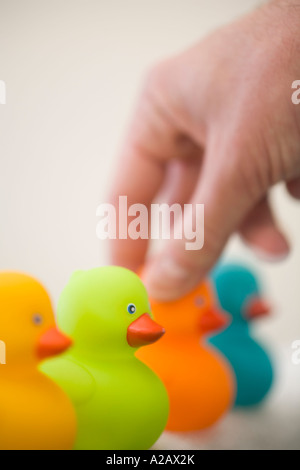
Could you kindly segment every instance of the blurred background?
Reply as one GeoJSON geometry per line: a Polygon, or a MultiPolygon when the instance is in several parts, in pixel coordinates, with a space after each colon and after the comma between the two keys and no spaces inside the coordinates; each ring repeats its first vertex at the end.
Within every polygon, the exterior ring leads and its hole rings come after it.
{"type": "MultiPolygon", "coordinates": [[[[258,5],[258,0],[95,0],[0,0],[0,80],[6,81],[7,103],[0,107],[0,270],[23,270],[39,278],[45,284],[56,304],[60,292],[74,269],[87,269],[107,262],[106,246],[96,238],[96,209],[100,202],[107,202],[107,194],[116,165],[118,152],[142,81],[148,69],[160,59],[180,51],[220,25],[236,18],[258,5]]],[[[292,342],[300,339],[300,206],[288,196],[281,184],[273,190],[272,199],[283,228],[290,238],[293,250],[289,258],[277,264],[258,261],[236,237],[232,239],[226,252],[227,258],[247,261],[261,273],[267,297],[274,306],[272,318],[257,324],[257,336],[264,338],[277,360],[277,381],[270,399],[261,409],[232,413],[218,427],[206,432],[180,435],[165,433],[156,446],[164,449],[247,448],[300,448],[300,367],[292,364],[292,342]]]]}

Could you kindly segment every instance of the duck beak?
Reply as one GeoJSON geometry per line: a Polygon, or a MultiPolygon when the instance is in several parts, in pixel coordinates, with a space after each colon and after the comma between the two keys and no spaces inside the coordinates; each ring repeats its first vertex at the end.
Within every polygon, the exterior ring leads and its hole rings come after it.
{"type": "Polygon", "coordinates": [[[127,341],[130,346],[135,348],[154,343],[164,335],[165,329],[158,324],[153,320],[151,318],[148,313],[145,313],[128,326],[127,333],[127,341]]]}
{"type": "Polygon", "coordinates": [[[225,313],[222,313],[216,309],[212,308],[203,313],[202,315],[199,322],[199,326],[202,333],[206,334],[210,334],[224,328],[230,324],[228,317],[225,313]]]}
{"type": "Polygon", "coordinates": [[[271,310],[271,308],[269,304],[261,298],[256,297],[252,299],[247,303],[245,311],[245,315],[246,319],[251,320],[265,316],[269,314],[271,310]]]}
{"type": "Polygon", "coordinates": [[[38,358],[42,359],[56,355],[63,352],[69,348],[72,344],[72,340],[59,331],[55,326],[47,331],[39,338],[37,350],[38,358]]]}

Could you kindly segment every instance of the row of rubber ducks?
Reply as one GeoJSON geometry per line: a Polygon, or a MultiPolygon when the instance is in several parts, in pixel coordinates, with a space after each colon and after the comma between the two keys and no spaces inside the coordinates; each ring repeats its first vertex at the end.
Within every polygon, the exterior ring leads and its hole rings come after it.
{"type": "Polygon", "coordinates": [[[181,431],[204,429],[217,421],[234,405],[246,406],[260,403],[268,393],[273,380],[273,369],[267,353],[251,336],[250,321],[268,312],[268,307],[261,299],[259,284],[251,271],[237,264],[216,267],[210,280],[203,283],[185,297],[175,302],[160,303],[148,298],[144,285],[136,274],[123,268],[110,266],[75,272],[60,296],[57,312],[57,327],[49,296],[41,284],[28,275],[10,272],[0,272],[0,338],[6,346],[7,356],[6,365],[0,365],[0,449],[146,449],[152,446],[164,430],[181,431]]]}

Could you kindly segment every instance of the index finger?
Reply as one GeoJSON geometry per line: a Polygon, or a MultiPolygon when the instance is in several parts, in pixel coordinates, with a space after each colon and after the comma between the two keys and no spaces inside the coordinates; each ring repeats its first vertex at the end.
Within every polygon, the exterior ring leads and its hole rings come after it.
{"type": "Polygon", "coordinates": [[[150,216],[149,218],[151,204],[155,196],[159,190],[163,182],[166,169],[166,165],[164,161],[153,157],[150,152],[136,145],[129,141],[124,148],[119,161],[115,180],[112,185],[111,201],[115,208],[117,217],[116,224],[116,239],[110,241],[110,258],[112,263],[117,265],[122,266],[135,270],[143,264],[147,251],[149,242],[148,235],[145,239],[141,233],[138,239],[131,238],[128,233],[128,227],[134,216],[128,214],[129,207],[134,211],[133,204],[141,204],[148,210],[138,215],[142,224],[150,229],[150,216]],[[124,196],[128,197],[124,205],[125,200],[124,196]],[[126,233],[124,233],[124,227],[126,227],[126,233]]]}

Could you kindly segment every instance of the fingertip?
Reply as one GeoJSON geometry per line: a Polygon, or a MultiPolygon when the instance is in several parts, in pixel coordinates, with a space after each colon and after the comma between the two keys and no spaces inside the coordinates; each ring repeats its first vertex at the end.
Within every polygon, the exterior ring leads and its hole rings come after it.
{"type": "Polygon", "coordinates": [[[287,257],[290,251],[290,246],[289,241],[276,220],[269,202],[267,198],[263,198],[257,206],[255,206],[240,228],[240,234],[243,240],[257,255],[261,259],[269,261],[276,261],[284,259],[287,257]]]}
{"type": "Polygon", "coordinates": [[[165,256],[154,260],[143,270],[142,278],[150,297],[158,301],[163,301],[163,302],[176,300],[190,291],[201,279],[201,274],[199,270],[196,272],[181,265],[173,258],[165,256]]]}
{"type": "Polygon", "coordinates": [[[298,178],[294,180],[286,183],[286,184],[288,191],[292,197],[296,199],[300,199],[300,178],[298,178]]]}
{"type": "Polygon", "coordinates": [[[289,241],[287,240],[286,236],[276,229],[270,226],[267,230],[262,230],[257,234],[256,238],[248,241],[244,239],[247,245],[251,247],[251,248],[259,258],[265,261],[274,262],[281,261],[287,258],[291,250],[289,241]]]}

